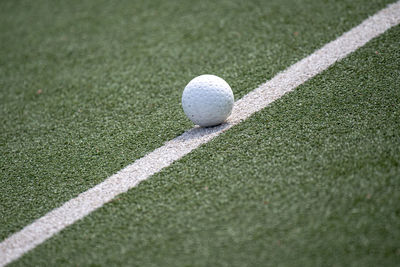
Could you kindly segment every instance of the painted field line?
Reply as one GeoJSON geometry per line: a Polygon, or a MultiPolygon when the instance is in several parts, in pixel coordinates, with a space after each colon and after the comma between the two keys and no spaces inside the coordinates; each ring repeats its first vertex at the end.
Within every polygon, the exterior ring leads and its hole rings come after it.
{"type": "Polygon", "coordinates": [[[134,187],[144,180],[186,155],[193,150],[244,120],[254,113],[264,108],[272,102],[281,97],[286,93],[291,91],[309,79],[320,73],[336,62],[349,54],[392,27],[400,23],[400,0],[367,19],[358,26],[345,33],[337,39],[329,43],[306,58],[293,65],[236,102],[231,116],[225,124],[212,128],[194,128],[174,139],[108,178],[101,183],[67,202],[60,207],[50,212],[1,242],[0,247],[0,266],[4,266],[45,241],[68,226],[79,220],[111,200],[119,194],[123,193],[134,187]]]}

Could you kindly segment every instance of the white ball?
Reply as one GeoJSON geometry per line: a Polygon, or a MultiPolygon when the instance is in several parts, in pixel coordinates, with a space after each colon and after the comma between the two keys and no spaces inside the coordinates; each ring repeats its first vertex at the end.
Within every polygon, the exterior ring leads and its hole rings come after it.
{"type": "Polygon", "coordinates": [[[233,93],[228,83],[220,77],[213,75],[201,75],[191,80],[184,89],[182,97],[182,106],[185,114],[193,123],[203,127],[219,125],[225,121],[231,113],[233,107],[234,101],[233,93]]]}

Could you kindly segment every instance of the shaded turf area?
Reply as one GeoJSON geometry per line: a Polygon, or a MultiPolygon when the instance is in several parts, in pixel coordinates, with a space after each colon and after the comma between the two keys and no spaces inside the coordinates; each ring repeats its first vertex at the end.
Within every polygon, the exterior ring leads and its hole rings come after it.
{"type": "Polygon", "coordinates": [[[240,97],[277,73],[385,6],[389,1],[331,1],[327,3],[313,0],[291,1],[270,1],[193,1],[13,1],[1,1],[0,6],[0,176],[0,240],[73,197],[82,192],[191,127],[180,107],[181,90],[192,77],[205,73],[212,73],[223,77],[232,85],[236,98],[240,97]]]}
{"type": "Polygon", "coordinates": [[[396,266],[400,260],[400,127],[400,49],[398,45],[400,27],[396,27],[274,103],[261,112],[190,154],[155,176],[90,215],[17,261],[13,266],[34,265],[72,265],[189,266],[396,266]]]}

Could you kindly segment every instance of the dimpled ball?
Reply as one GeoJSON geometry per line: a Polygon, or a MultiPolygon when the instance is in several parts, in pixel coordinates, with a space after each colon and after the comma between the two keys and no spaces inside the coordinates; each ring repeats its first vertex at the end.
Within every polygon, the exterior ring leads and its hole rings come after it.
{"type": "Polygon", "coordinates": [[[182,97],[182,105],[185,115],[195,124],[204,127],[215,126],[224,122],[228,117],[231,114],[234,102],[234,98],[233,93],[228,83],[220,77],[213,75],[207,75],[209,74],[199,76],[191,80],[184,89],[182,97]]]}

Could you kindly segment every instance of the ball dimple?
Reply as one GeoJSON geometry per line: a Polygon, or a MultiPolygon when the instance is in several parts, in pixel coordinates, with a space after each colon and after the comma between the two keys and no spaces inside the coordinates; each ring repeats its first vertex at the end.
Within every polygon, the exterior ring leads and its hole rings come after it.
{"type": "Polygon", "coordinates": [[[229,85],[223,79],[213,75],[201,75],[191,80],[185,88],[182,97],[182,106],[186,115],[195,124],[206,127],[209,126],[214,126],[220,124],[226,120],[230,114],[232,110],[234,102],[234,98],[233,93],[229,85]]]}

